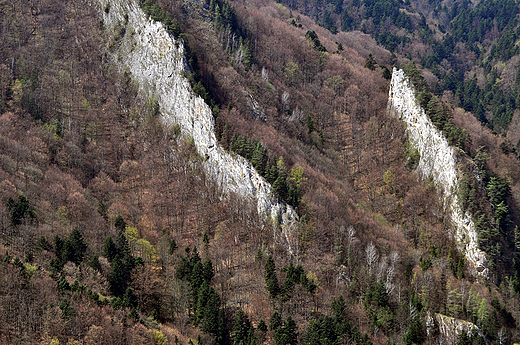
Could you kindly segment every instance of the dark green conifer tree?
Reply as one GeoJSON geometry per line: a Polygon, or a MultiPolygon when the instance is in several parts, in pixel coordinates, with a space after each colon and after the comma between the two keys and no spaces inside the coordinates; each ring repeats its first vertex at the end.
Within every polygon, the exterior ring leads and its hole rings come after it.
{"type": "Polygon", "coordinates": [[[68,240],[66,242],[66,253],[68,261],[72,262],[79,265],[83,260],[87,249],[87,245],[80,231],[76,228],[74,228],[71,233],[68,240]]]}
{"type": "Polygon", "coordinates": [[[194,300],[194,309],[193,307],[194,315],[194,325],[198,325],[204,317],[205,313],[205,309],[209,299],[210,292],[210,288],[208,283],[205,280],[198,289],[197,297],[195,302],[194,300]]]}
{"type": "Polygon", "coordinates": [[[104,256],[108,259],[109,263],[113,261],[116,255],[118,255],[118,250],[111,236],[107,236],[105,243],[103,247],[103,252],[104,256]]]}
{"type": "Polygon", "coordinates": [[[273,332],[275,332],[278,328],[282,326],[282,319],[278,311],[274,311],[270,318],[269,323],[269,329],[273,332]]]}
{"type": "Polygon", "coordinates": [[[36,218],[36,213],[30,205],[28,200],[24,194],[20,194],[17,201],[16,201],[10,196],[7,202],[7,206],[9,210],[10,218],[10,224],[13,226],[20,225],[25,217],[28,217],[32,219],[36,218]]]}
{"type": "Polygon", "coordinates": [[[214,276],[214,271],[213,267],[212,262],[209,258],[206,258],[203,265],[203,277],[204,281],[207,281],[209,285],[210,284],[212,279],[214,276]]]}
{"type": "Polygon", "coordinates": [[[271,298],[273,298],[273,299],[277,297],[280,291],[280,286],[279,288],[278,280],[276,274],[276,269],[274,261],[272,255],[269,255],[269,256],[264,267],[265,277],[268,292],[269,292],[271,298]]]}
{"type": "Polygon", "coordinates": [[[175,240],[176,239],[172,239],[170,242],[169,253],[168,251],[169,255],[173,255],[173,254],[177,248],[177,244],[175,240]]]}
{"type": "Polygon", "coordinates": [[[214,335],[218,338],[222,336],[223,327],[223,320],[219,317],[222,315],[220,311],[220,299],[218,295],[211,286],[209,289],[209,295],[203,313],[203,318],[201,322],[201,328],[203,332],[209,333],[214,335]]]}
{"type": "Polygon", "coordinates": [[[128,266],[121,259],[117,254],[113,260],[111,264],[111,271],[109,277],[109,285],[112,295],[120,297],[124,294],[127,288],[130,281],[130,270],[128,266]]]}
{"type": "Polygon", "coordinates": [[[121,232],[125,232],[124,231],[126,227],[126,223],[121,215],[118,215],[115,220],[114,222],[114,226],[121,232]]]}
{"type": "Polygon", "coordinates": [[[55,235],[55,252],[56,258],[61,265],[63,266],[66,262],[66,248],[65,241],[62,240],[59,235],[55,235]]]}
{"type": "Polygon", "coordinates": [[[284,327],[279,327],[275,330],[274,339],[276,345],[297,345],[297,327],[295,322],[290,315],[288,316],[283,326],[284,327]]]}
{"type": "Polygon", "coordinates": [[[255,343],[254,334],[254,329],[250,321],[247,316],[241,308],[236,313],[234,318],[232,331],[231,335],[232,339],[232,344],[237,345],[251,345],[255,343]]]}

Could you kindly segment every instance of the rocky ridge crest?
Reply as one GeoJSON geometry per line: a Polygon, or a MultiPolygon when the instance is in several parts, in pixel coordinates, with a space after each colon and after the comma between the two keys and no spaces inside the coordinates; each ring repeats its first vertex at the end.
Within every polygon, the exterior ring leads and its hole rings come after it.
{"type": "Polygon", "coordinates": [[[138,84],[141,91],[158,101],[160,115],[164,123],[168,125],[178,124],[183,136],[193,141],[198,153],[202,156],[207,174],[219,185],[224,194],[234,192],[246,201],[256,204],[258,213],[281,227],[288,250],[297,255],[297,246],[292,239],[291,230],[297,226],[298,217],[294,209],[271,192],[271,185],[255,171],[254,167],[243,157],[226,152],[220,145],[216,138],[214,128],[214,118],[211,110],[202,98],[195,94],[184,74],[190,68],[187,64],[182,40],[175,40],[166,30],[161,23],[151,20],[142,10],[136,0],[98,0],[104,25],[110,32],[123,33],[117,43],[112,56],[122,71],[127,71],[138,84]]]}
{"type": "Polygon", "coordinates": [[[431,177],[437,187],[443,192],[445,208],[450,216],[456,232],[455,237],[459,245],[459,249],[465,254],[471,272],[475,275],[488,276],[487,260],[484,252],[478,248],[478,237],[472,218],[468,213],[463,213],[459,205],[457,193],[459,184],[458,180],[457,159],[456,151],[448,142],[440,130],[436,128],[419,104],[415,96],[415,90],[411,82],[405,75],[404,71],[394,68],[389,93],[388,111],[406,123],[408,138],[411,145],[419,151],[420,157],[417,170],[423,178],[431,177]]]}

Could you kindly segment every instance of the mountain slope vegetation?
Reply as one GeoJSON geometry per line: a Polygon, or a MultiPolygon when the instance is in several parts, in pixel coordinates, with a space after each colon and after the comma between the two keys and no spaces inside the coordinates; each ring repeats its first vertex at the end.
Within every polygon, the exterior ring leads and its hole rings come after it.
{"type": "MultiPolygon", "coordinates": [[[[274,192],[296,207],[300,220],[296,235],[300,255],[294,256],[283,250],[276,225],[259,218],[255,207],[238,195],[224,194],[202,168],[203,160],[190,140],[181,136],[178,128],[162,124],[156,100],[140,91],[129,73],[120,70],[111,58],[122,36],[137,34],[127,27],[112,31],[100,24],[101,13],[113,10],[93,1],[0,1],[0,253],[0,343],[164,344],[168,343],[377,344],[419,344],[444,340],[429,315],[437,313],[474,323],[482,335],[460,335],[459,343],[519,341],[520,303],[514,274],[518,244],[518,160],[513,146],[460,107],[443,83],[455,68],[437,58],[419,80],[432,96],[453,103],[443,103],[453,125],[466,130],[471,140],[466,143],[467,190],[466,207],[471,208],[484,192],[490,201],[481,208],[488,213],[508,207],[506,216],[489,220],[502,233],[493,276],[487,280],[471,276],[453,238],[453,229],[434,183],[416,176],[417,152],[407,144],[405,127],[386,112],[390,64],[406,62],[407,48],[427,45],[421,35],[406,39],[416,27],[428,32],[437,5],[391,3],[326,3],[250,1],[137,1],[143,10],[187,46],[186,78],[213,109],[219,141],[227,150],[247,157],[272,184],[274,192]],[[383,42],[381,36],[397,32],[407,32],[394,47],[383,42]],[[475,163],[483,180],[472,179],[475,163]]],[[[513,139],[514,119],[507,126],[491,120],[489,126],[513,139]]],[[[463,16],[453,15],[430,34],[436,37],[463,16]]],[[[460,40],[477,47],[480,38],[461,36],[460,40]]],[[[510,19],[505,18],[495,26],[499,32],[507,30],[510,19]]],[[[506,6],[492,18],[515,14],[506,6]]],[[[476,6],[466,17],[482,16],[476,6]]],[[[483,24],[484,36],[495,29],[483,24]]],[[[476,64],[467,69],[480,72],[476,64]]]]}

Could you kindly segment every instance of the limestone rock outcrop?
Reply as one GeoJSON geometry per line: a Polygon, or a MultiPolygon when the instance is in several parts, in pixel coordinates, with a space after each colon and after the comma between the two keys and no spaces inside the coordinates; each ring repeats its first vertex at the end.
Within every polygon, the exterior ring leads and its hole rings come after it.
{"type": "Polygon", "coordinates": [[[291,244],[291,229],[296,226],[298,218],[293,208],[271,193],[271,185],[257,173],[252,165],[244,158],[228,153],[219,144],[214,133],[214,120],[212,112],[203,99],[195,94],[184,74],[189,68],[186,61],[182,40],[175,40],[166,30],[161,23],[151,20],[142,10],[136,0],[98,0],[105,27],[111,32],[123,32],[114,49],[112,56],[122,71],[127,71],[138,84],[141,91],[157,100],[160,107],[160,113],[164,123],[171,125],[178,124],[184,137],[192,139],[199,154],[204,158],[206,171],[220,186],[224,193],[233,192],[256,205],[259,214],[280,225],[289,250],[294,253],[296,247],[291,244]]]}
{"type": "Polygon", "coordinates": [[[473,323],[464,320],[458,319],[441,314],[428,312],[426,316],[426,323],[428,336],[433,337],[442,344],[456,344],[462,332],[465,332],[468,336],[474,334],[483,335],[480,329],[473,323]]]}
{"type": "Polygon", "coordinates": [[[467,213],[463,213],[458,202],[457,192],[459,187],[457,165],[457,157],[455,149],[451,147],[441,131],[436,128],[419,104],[415,96],[415,90],[410,80],[405,76],[404,71],[394,68],[391,83],[389,94],[388,111],[406,123],[408,138],[411,145],[419,151],[420,155],[417,171],[425,178],[432,176],[435,185],[443,192],[444,202],[456,231],[455,236],[461,250],[465,255],[470,268],[474,275],[488,276],[486,254],[478,248],[477,232],[471,216],[467,213]]]}

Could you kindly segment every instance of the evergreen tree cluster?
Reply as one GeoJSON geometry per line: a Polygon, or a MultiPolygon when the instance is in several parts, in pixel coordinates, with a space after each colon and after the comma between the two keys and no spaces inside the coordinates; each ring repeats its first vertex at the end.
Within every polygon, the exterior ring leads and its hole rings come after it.
{"type": "Polygon", "coordinates": [[[110,290],[113,295],[117,297],[121,297],[126,293],[127,289],[131,284],[131,272],[136,266],[142,264],[143,262],[141,258],[134,258],[131,253],[127,238],[125,234],[122,231],[119,236],[116,245],[111,236],[107,237],[104,244],[103,249],[104,256],[107,258],[111,265],[111,270],[108,278],[110,290]]]}
{"type": "Polygon", "coordinates": [[[399,10],[403,7],[401,2],[397,1],[365,0],[364,3],[366,10],[364,13],[364,19],[372,18],[375,27],[374,32],[367,32],[367,28],[363,30],[367,33],[371,33],[379,44],[383,45],[387,49],[392,52],[398,47],[407,43],[410,40],[405,36],[399,36],[385,29],[384,26],[387,21],[393,24],[399,29],[403,28],[409,31],[412,31],[412,24],[410,16],[404,11],[399,10]]]}
{"type": "Polygon", "coordinates": [[[410,292],[409,316],[409,323],[408,328],[403,338],[404,343],[408,345],[417,344],[422,344],[426,337],[425,331],[421,319],[421,313],[423,310],[423,306],[420,300],[413,289],[410,292]]]}
{"type": "Polygon", "coordinates": [[[385,285],[382,281],[378,281],[377,283],[370,285],[364,299],[364,307],[371,322],[372,327],[381,329],[386,332],[392,328],[393,324],[394,315],[390,307],[389,298],[385,285]]]}
{"type": "Polygon", "coordinates": [[[36,218],[36,213],[30,205],[28,200],[26,196],[22,194],[20,194],[17,201],[16,201],[10,196],[7,202],[7,206],[9,211],[10,221],[10,225],[14,226],[22,224],[22,220],[25,218],[29,218],[32,219],[36,218]]]}
{"type": "Polygon", "coordinates": [[[445,77],[442,88],[453,91],[459,101],[459,105],[466,110],[473,112],[475,116],[481,123],[497,130],[501,129],[506,130],[513,117],[515,110],[520,107],[520,70],[518,70],[515,81],[510,90],[505,90],[500,87],[499,82],[499,75],[496,70],[492,70],[483,88],[479,87],[475,77],[469,80],[464,81],[463,76],[459,73],[453,72],[445,77]],[[488,120],[490,116],[492,120],[488,120]]]}
{"type": "Polygon", "coordinates": [[[193,249],[185,248],[185,255],[181,256],[180,261],[175,272],[175,278],[189,283],[191,294],[190,308],[192,312],[193,320],[193,324],[199,327],[204,332],[215,336],[215,343],[222,344],[237,344],[252,345],[261,342],[264,337],[267,330],[264,322],[260,321],[257,328],[257,332],[246,314],[241,308],[236,311],[232,322],[228,322],[228,315],[225,309],[221,304],[220,296],[211,285],[211,281],[214,275],[214,270],[211,260],[207,258],[202,261],[195,246],[193,249]]]}
{"type": "Polygon", "coordinates": [[[272,315],[269,322],[269,329],[273,332],[274,336],[274,345],[298,345],[298,340],[297,327],[295,321],[289,315],[283,323],[282,317],[276,310],[272,315]]]}
{"type": "Polygon", "coordinates": [[[156,0],[140,0],[140,5],[143,11],[155,21],[161,22],[166,27],[167,31],[177,39],[181,33],[179,24],[175,18],[171,18],[161,7],[156,0]]]}
{"type": "MultiPolygon", "coordinates": [[[[410,42],[409,38],[405,36],[400,36],[393,33],[389,31],[381,30],[378,32],[374,33],[374,37],[377,43],[383,46],[391,52],[395,52],[398,47],[403,46],[410,42]]],[[[405,12],[400,12],[403,13],[405,12]]]]}
{"type": "Polygon", "coordinates": [[[209,10],[213,13],[214,17],[215,24],[218,26],[230,27],[232,31],[238,34],[238,36],[242,36],[243,33],[239,25],[236,12],[232,6],[228,1],[224,0],[209,0],[209,10]]]}
{"type": "MultiPolygon", "coordinates": [[[[83,260],[88,247],[80,231],[75,227],[71,232],[68,239],[63,239],[58,235],[55,236],[54,248],[56,257],[50,261],[52,270],[55,272],[60,272],[64,265],[69,261],[79,265],[83,260]]],[[[52,247],[48,241],[44,238],[40,238],[39,242],[41,245],[42,249],[51,249],[52,247]]]]}
{"type": "Polygon", "coordinates": [[[268,290],[270,297],[274,299],[278,296],[280,292],[280,288],[278,280],[276,273],[276,267],[272,255],[269,256],[264,266],[264,270],[267,290],[268,290]]]}
{"type": "Polygon", "coordinates": [[[442,132],[450,144],[459,148],[469,154],[471,146],[471,139],[467,131],[457,126],[453,123],[453,115],[449,108],[435,95],[431,91],[421,75],[422,72],[412,62],[404,67],[405,74],[410,78],[416,89],[416,95],[419,102],[426,114],[437,128],[442,132]]]}
{"type": "Polygon", "coordinates": [[[311,42],[313,49],[314,49],[321,52],[325,52],[327,51],[326,49],[321,43],[315,31],[311,30],[310,30],[306,32],[305,37],[309,42],[311,42]]]}
{"type": "Polygon", "coordinates": [[[224,148],[238,154],[248,160],[259,174],[263,177],[271,184],[273,193],[279,196],[289,204],[296,208],[299,206],[304,193],[302,183],[306,180],[303,176],[303,169],[300,167],[293,167],[288,173],[282,156],[277,159],[274,155],[269,155],[269,151],[256,139],[250,139],[245,136],[236,134],[235,131],[231,137],[228,129],[229,127],[226,123],[220,132],[218,125],[217,128],[217,137],[224,148]]]}
{"type": "Polygon", "coordinates": [[[498,72],[494,67],[497,61],[507,61],[520,52],[516,41],[520,36],[517,16],[520,10],[514,0],[494,0],[479,2],[474,8],[470,1],[466,0],[453,6],[450,10],[444,9],[451,21],[451,32],[446,35],[442,41],[437,41],[431,34],[425,42],[432,47],[432,53],[423,58],[421,62],[423,66],[432,70],[442,81],[438,87],[443,90],[451,90],[459,101],[458,105],[469,111],[473,112],[477,119],[483,123],[495,128],[507,129],[513,115],[514,110],[520,106],[520,91],[518,79],[510,89],[505,89],[498,84],[499,78],[498,72]],[[463,66],[456,66],[447,72],[441,66],[443,60],[451,61],[456,48],[457,42],[463,42],[468,50],[476,54],[476,58],[486,74],[486,81],[483,88],[479,87],[475,77],[469,80],[464,80],[464,74],[467,68],[463,66]],[[500,34],[489,49],[485,49],[482,45],[487,35],[493,30],[497,30],[500,34]]]}
{"type": "Polygon", "coordinates": [[[363,2],[366,7],[364,14],[364,19],[372,18],[375,26],[379,26],[388,18],[394,23],[399,24],[398,28],[405,27],[411,30],[411,23],[409,17],[405,13],[400,11],[401,6],[399,1],[395,0],[391,1],[373,0],[365,0],[363,2]]]}
{"type": "Polygon", "coordinates": [[[287,266],[283,267],[281,271],[285,273],[285,280],[282,286],[280,286],[278,280],[276,272],[276,267],[272,255],[269,255],[264,267],[266,286],[271,298],[275,299],[280,296],[280,302],[288,302],[291,298],[295,285],[299,284],[311,294],[313,294],[317,287],[313,281],[309,280],[301,265],[294,266],[292,262],[287,266]]]}
{"type": "Polygon", "coordinates": [[[196,248],[194,246],[193,250],[186,248],[186,255],[182,256],[175,272],[175,278],[186,281],[190,284],[191,292],[191,309],[193,313],[194,323],[196,326],[200,326],[203,332],[211,334],[215,337],[217,343],[226,343],[229,339],[229,333],[227,329],[227,317],[225,311],[221,306],[220,298],[215,290],[210,284],[214,274],[213,266],[211,260],[206,258],[203,263],[196,248]]]}
{"type": "Polygon", "coordinates": [[[315,283],[307,278],[302,266],[299,264],[295,267],[292,262],[287,266],[281,269],[286,275],[286,279],[281,289],[281,298],[282,302],[287,301],[291,298],[295,285],[299,284],[304,288],[311,294],[315,292],[317,287],[315,283]]]}
{"type": "Polygon", "coordinates": [[[339,297],[334,299],[331,306],[332,316],[321,316],[311,321],[303,335],[301,343],[304,345],[331,345],[342,344],[346,336],[356,344],[363,345],[368,345],[372,344],[367,334],[361,334],[357,326],[350,324],[347,317],[347,310],[345,302],[342,296],[339,297]]]}
{"type": "Polygon", "coordinates": [[[250,36],[247,31],[240,27],[237,17],[236,12],[230,3],[225,0],[209,0],[209,10],[213,17],[215,27],[220,35],[222,44],[229,54],[233,56],[235,63],[242,64],[249,68],[253,65],[252,41],[250,36]]]}
{"type": "MultiPolygon", "coordinates": [[[[320,6],[324,9],[309,7],[304,1],[292,0],[277,0],[277,1],[292,9],[299,10],[315,16],[315,21],[335,35],[340,27],[344,31],[348,31],[356,29],[360,29],[373,35],[377,42],[392,52],[401,45],[406,43],[410,40],[405,36],[397,35],[387,30],[388,23],[392,24],[399,29],[404,29],[411,31],[413,27],[411,17],[402,9],[406,8],[406,2],[395,1],[371,0],[366,0],[362,1],[356,0],[344,5],[344,2],[339,0],[327,0],[320,6]],[[371,18],[373,26],[369,29],[364,25],[360,26],[363,21],[371,18]],[[363,6],[362,16],[359,16],[359,8],[363,6]]],[[[319,44],[315,44],[317,50],[324,51],[325,48],[319,44]]]]}
{"type": "Polygon", "coordinates": [[[323,26],[333,34],[336,34],[338,31],[337,26],[335,25],[333,20],[331,16],[331,12],[327,10],[326,10],[323,15],[323,20],[322,18],[323,26]]]}
{"type": "Polygon", "coordinates": [[[484,36],[496,26],[499,32],[502,32],[506,26],[514,26],[515,18],[519,11],[517,3],[513,0],[492,0],[479,2],[474,8],[469,0],[465,0],[460,3],[453,6],[449,15],[453,21],[451,25],[453,35],[457,41],[461,41],[465,43],[467,48],[479,52],[477,45],[484,40],[484,36]]]}
{"type": "Polygon", "coordinates": [[[256,340],[254,332],[254,327],[249,319],[243,310],[239,309],[235,314],[235,317],[233,323],[233,327],[231,335],[233,345],[252,345],[256,344],[256,340]]]}
{"type": "MultiPolygon", "coordinates": [[[[466,0],[452,5],[450,9],[444,6],[440,8],[451,23],[450,32],[446,34],[442,41],[437,41],[433,36],[433,32],[423,36],[423,41],[432,46],[432,53],[422,59],[422,64],[433,71],[441,77],[439,66],[444,59],[450,60],[458,42],[464,43],[466,48],[476,54],[477,58],[482,58],[486,51],[481,44],[489,32],[496,29],[503,34],[493,45],[488,56],[482,60],[485,69],[490,69],[492,58],[507,60],[517,52],[515,42],[519,32],[516,28],[517,22],[516,17],[519,10],[514,0],[493,0],[480,2],[474,7],[469,0],[466,0]]],[[[458,68],[456,72],[463,72],[463,68],[458,68]]],[[[461,83],[463,78],[458,79],[461,83]]]]}
{"type": "Polygon", "coordinates": [[[460,180],[459,195],[459,201],[463,212],[469,212],[473,218],[478,237],[479,246],[490,256],[490,268],[496,269],[501,261],[506,260],[503,254],[505,249],[510,246],[512,251],[516,250],[510,243],[514,243],[511,218],[508,203],[508,199],[511,194],[510,186],[505,179],[490,173],[486,163],[488,155],[483,148],[479,148],[473,160],[473,166],[465,167],[463,171],[464,177],[460,180]]]}
{"type": "MultiPolygon", "coordinates": [[[[77,314],[70,303],[71,293],[87,294],[85,296],[100,306],[110,304],[114,310],[124,307],[131,309],[130,317],[137,318],[138,300],[131,287],[131,270],[143,261],[131,257],[129,246],[123,233],[119,237],[117,245],[109,235],[103,247],[104,254],[111,264],[111,270],[108,277],[110,292],[114,295],[112,299],[105,298],[98,293],[88,289],[77,280],[70,285],[61,271],[67,262],[72,262],[79,266],[83,261],[88,247],[80,231],[74,227],[68,238],[63,239],[57,234],[54,239],[54,246],[43,236],[39,238],[37,248],[41,250],[54,251],[56,257],[49,262],[53,272],[52,276],[57,282],[57,290],[62,294],[63,298],[59,305],[63,318],[68,319],[77,314]]],[[[94,255],[87,264],[101,273],[102,271],[98,256],[94,255]]]]}
{"type": "MultiPolygon", "coordinates": [[[[357,344],[372,344],[366,333],[362,335],[357,327],[350,324],[348,320],[346,306],[342,296],[334,300],[331,307],[333,316],[320,316],[309,322],[308,326],[299,339],[295,322],[290,315],[284,321],[279,311],[275,311],[272,315],[269,321],[269,328],[273,335],[274,344],[297,344],[299,340],[303,344],[341,344],[347,336],[357,344]]],[[[276,271],[276,266],[272,255],[269,255],[264,266],[264,271],[267,291],[272,299],[278,299],[281,304],[289,301],[296,285],[303,287],[308,293],[312,294],[317,290],[317,285],[307,277],[301,265],[295,265],[292,263],[282,268],[282,272],[286,274],[283,284],[279,283],[276,271]]],[[[388,296],[384,290],[384,286],[381,282],[382,290],[377,288],[378,284],[366,300],[389,308],[388,296]]]]}

